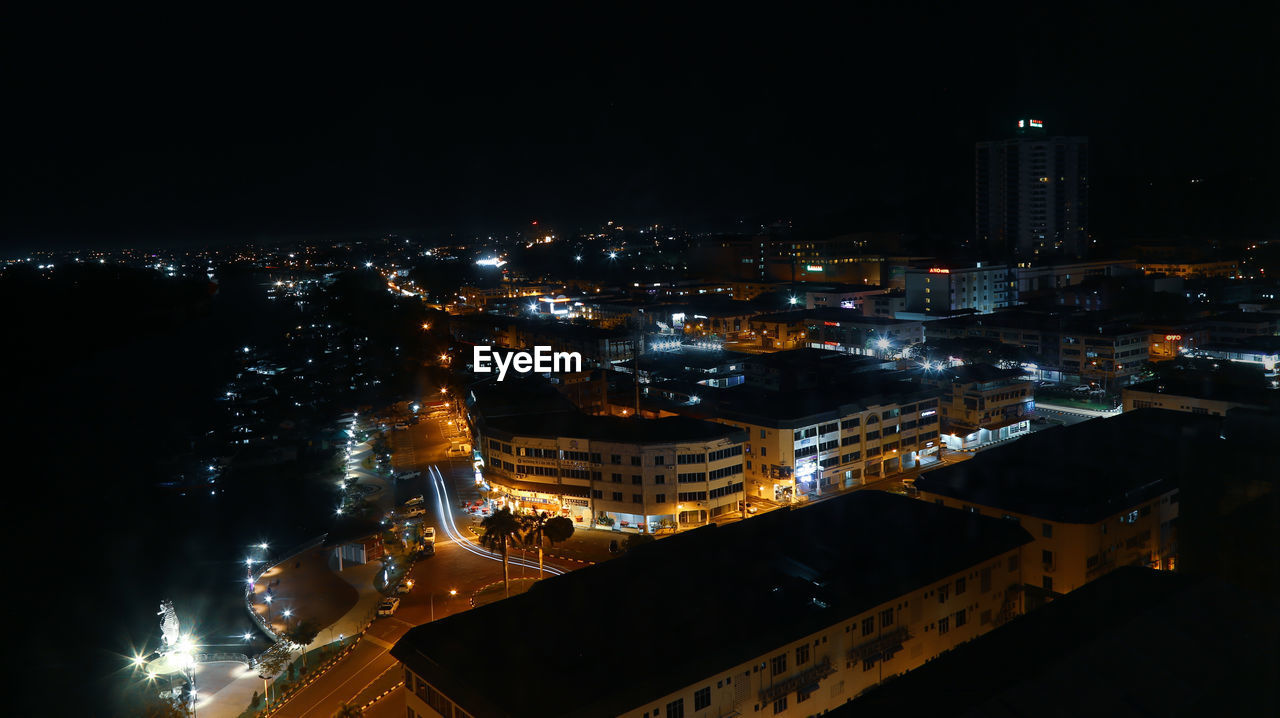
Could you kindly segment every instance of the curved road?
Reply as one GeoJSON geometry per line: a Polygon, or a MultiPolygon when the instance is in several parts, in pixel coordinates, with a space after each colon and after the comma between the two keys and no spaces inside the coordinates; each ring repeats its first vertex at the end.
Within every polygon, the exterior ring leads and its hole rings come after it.
{"type": "MultiPolygon", "coordinates": [[[[418,562],[410,572],[416,587],[403,598],[395,617],[377,619],[355,649],[321,678],[295,695],[275,716],[282,718],[328,717],[343,703],[365,703],[403,679],[389,650],[411,627],[471,608],[468,597],[478,589],[502,578],[501,559],[467,539],[465,529],[457,525],[460,517],[464,523],[475,518],[459,512],[458,488],[474,484],[471,466],[445,464],[443,470],[429,459],[441,456],[448,445],[431,436],[439,431],[430,421],[416,431],[400,432],[411,445],[413,467],[425,472],[421,481],[403,482],[396,489],[399,494],[419,487],[434,502],[438,529],[435,555],[418,562]],[[428,446],[414,447],[421,438],[428,446]]],[[[403,702],[398,692],[378,700],[367,715],[403,715],[403,702]]],[[[526,560],[513,555],[510,560],[512,577],[536,575],[536,558],[526,560]]],[[[555,565],[550,560],[544,562],[548,577],[576,567],[572,564],[555,565]]]]}

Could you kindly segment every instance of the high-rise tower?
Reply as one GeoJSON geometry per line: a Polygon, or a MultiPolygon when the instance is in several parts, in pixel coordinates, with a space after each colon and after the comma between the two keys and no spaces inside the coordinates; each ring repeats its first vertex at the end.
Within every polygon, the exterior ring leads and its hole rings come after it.
{"type": "Polygon", "coordinates": [[[1018,120],[1015,136],[1009,139],[979,142],[975,148],[975,246],[992,258],[1015,263],[1084,258],[1088,251],[1088,139],[1084,137],[1047,136],[1044,121],[1033,119],[1018,120]]]}

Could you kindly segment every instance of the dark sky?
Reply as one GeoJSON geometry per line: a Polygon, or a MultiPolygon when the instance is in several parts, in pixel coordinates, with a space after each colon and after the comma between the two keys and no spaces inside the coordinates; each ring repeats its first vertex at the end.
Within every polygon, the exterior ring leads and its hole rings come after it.
{"type": "Polygon", "coordinates": [[[1020,115],[1043,116],[1052,132],[1092,138],[1094,231],[1105,235],[1216,232],[1275,235],[1277,227],[1277,16],[1206,10],[1204,4],[1096,11],[1041,1],[970,16],[955,4],[906,3],[833,15],[747,15],[730,5],[719,16],[694,18],[670,8],[629,15],[592,10],[512,12],[485,6],[485,14],[361,20],[345,17],[80,16],[8,22],[6,193],[4,243],[13,248],[97,242],[130,244],[207,237],[267,237],[348,232],[494,231],[535,217],[568,228],[610,219],[722,226],[730,220],[835,218],[848,229],[895,229],[960,236],[971,231],[973,141],[1004,135],[1020,115]],[[1208,180],[1187,198],[1192,177],[1208,180]]]}

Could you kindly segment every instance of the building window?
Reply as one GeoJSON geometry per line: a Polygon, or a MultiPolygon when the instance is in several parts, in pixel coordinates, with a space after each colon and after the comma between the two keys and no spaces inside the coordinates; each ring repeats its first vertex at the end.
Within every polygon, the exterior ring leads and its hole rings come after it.
{"type": "Polygon", "coordinates": [[[612,500],[617,501],[622,501],[623,494],[620,492],[612,492],[612,500]]]}
{"type": "Polygon", "coordinates": [[[943,635],[949,632],[950,625],[949,624],[949,617],[943,617],[938,620],[938,631],[939,635],[943,635]]]}
{"type": "Polygon", "coordinates": [[[1053,538],[1053,525],[1045,522],[1042,526],[1042,536],[1046,538],[1053,538]]]}
{"type": "Polygon", "coordinates": [[[1051,566],[1053,563],[1053,552],[1050,550],[1042,550],[1042,563],[1046,566],[1051,566]]]}
{"type": "Polygon", "coordinates": [[[632,494],[632,503],[640,504],[643,503],[643,498],[641,494],[632,494]]]}
{"type": "Polygon", "coordinates": [[[966,577],[961,577],[956,580],[955,589],[955,594],[958,596],[964,593],[966,589],[966,577]]]}
{"type": "Polygon", "coordinates": [[[662,456],[654,456],[654,466],[664,466],[665,458],[662,456]]]}
{"type": "Polygon", "coordinates": [[[796,648],[796,653],[795,664],[798,666],[802,665],[808,662],[809,658],[810,648],[807,643],[796,648]]]}
{"type": "Polygon", "coordinates": [[[694,710],[701,710],[707,708],[711,702],[711,690],[709,686],[695,692],[694,697],[694,710]]]}
{"type": "Polygon", "coordinates": [[[894,617],[893,608],[881,610],[880,614],[881,628],[886,628],[892,626],[894,622],[894,617]]]}
{"type": "Polygon", "coordinates": [[[778,714],[786,710],[788,706],[787,696],[783,696],[775,701],[773,705],[773,714],[778,714]]]}
{"type": "Polygon", "coordinates": [[[631,483],[634,485],[638,485],[642,483],[642,475],[631,475],[631,483]]]}
{"type": "Polygon", "coordinates": [[[654,478],[654,483],[660,485],[665,483],[665,475],[661,474],[657,474],[654,478]]]}
{"type": "Polygon", "coordinates": [[[955,621],[955,626],[958,628],[966,624],[966,611],[963,609],[955,613],[954,617],[955,621]]]}
{"type": "Polygon", "coordinates": [[[787,658],[785,653],[775,657],[771,661],[771,672],[773,676],[777,676],[785,672],[787,667],[787,658]]]}
{"type": "Polygon", "coordinates": [[[1017,571],[1019,567],[1019,558],[1018,554],[1014,554],[1008,557],[1008,571],[1013,572],[1017,571]]]}
{"type": "Polygon", "coordinates": [[[862,622],[862,636],[868,636],[874,633],[875,628],[874,617],[867,617],[862,622]]]}
{"type": "Polygon", "coordinates": [[[660,493],[655,495],[655,501],[660,504],[666,502],[666,497],[664,493],[660,493]]]}
{"type": "Polygon", "coordinates": [[[630,456],[630,462],[632,466],[641,466],[641,456],[630,456]]]}
{"type": "Polygon", "coordinates": [[[949,585],[943,585],[938,588],[937,591],[939,603],[944,603],[948,600],[949,596],[949,585]]]}
{"type": "Polygon", "coordinates": [[[1053,581],[1052,577],[1048,576],[1044,576],[1042,579],[1042,586],[1045,590],[1049,591],[1053,591],[1053,581]]]}
{"type": "Polygon", "coordinates": [[[600,499],[604,496],[602,490],[592,490],[592,494],[593,498],[600,499]]]}
{"type": "Polygon", "coordinates": [[[683,697],[675,701],[669,702],[666,707],[666,718],[683,718],[684,714],[684,706],[683,697]]]}
{"type": "Polygon", "coordinates": [[[619,473],[611,473],[611,481],[614,483],[622,483],[622,475],[619,473]]]}

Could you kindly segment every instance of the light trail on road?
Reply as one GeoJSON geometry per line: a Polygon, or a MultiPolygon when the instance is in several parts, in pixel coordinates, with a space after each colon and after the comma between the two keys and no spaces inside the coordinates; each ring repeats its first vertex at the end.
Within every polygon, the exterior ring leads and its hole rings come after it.
{"type": "MultiPolygon", "coordinates": [[[[477,556],[498,562],[502,562],[502,556],[476,546],[464,537],[454,522],[451,512],[447,507],[451,505],[444,478],[442,472],[433,464],[429,468],[437,493],[438,501],[437,503],[442,525],[448,537],[465,550],[477,556]]],[[[509,556],[508,561],[509,565],[522,566],[526,568],[539,569],[536,562],[509,556]]],[[[543,571],[553,575],[562,575],[566,571],[544,563],[543,571]]]]}

